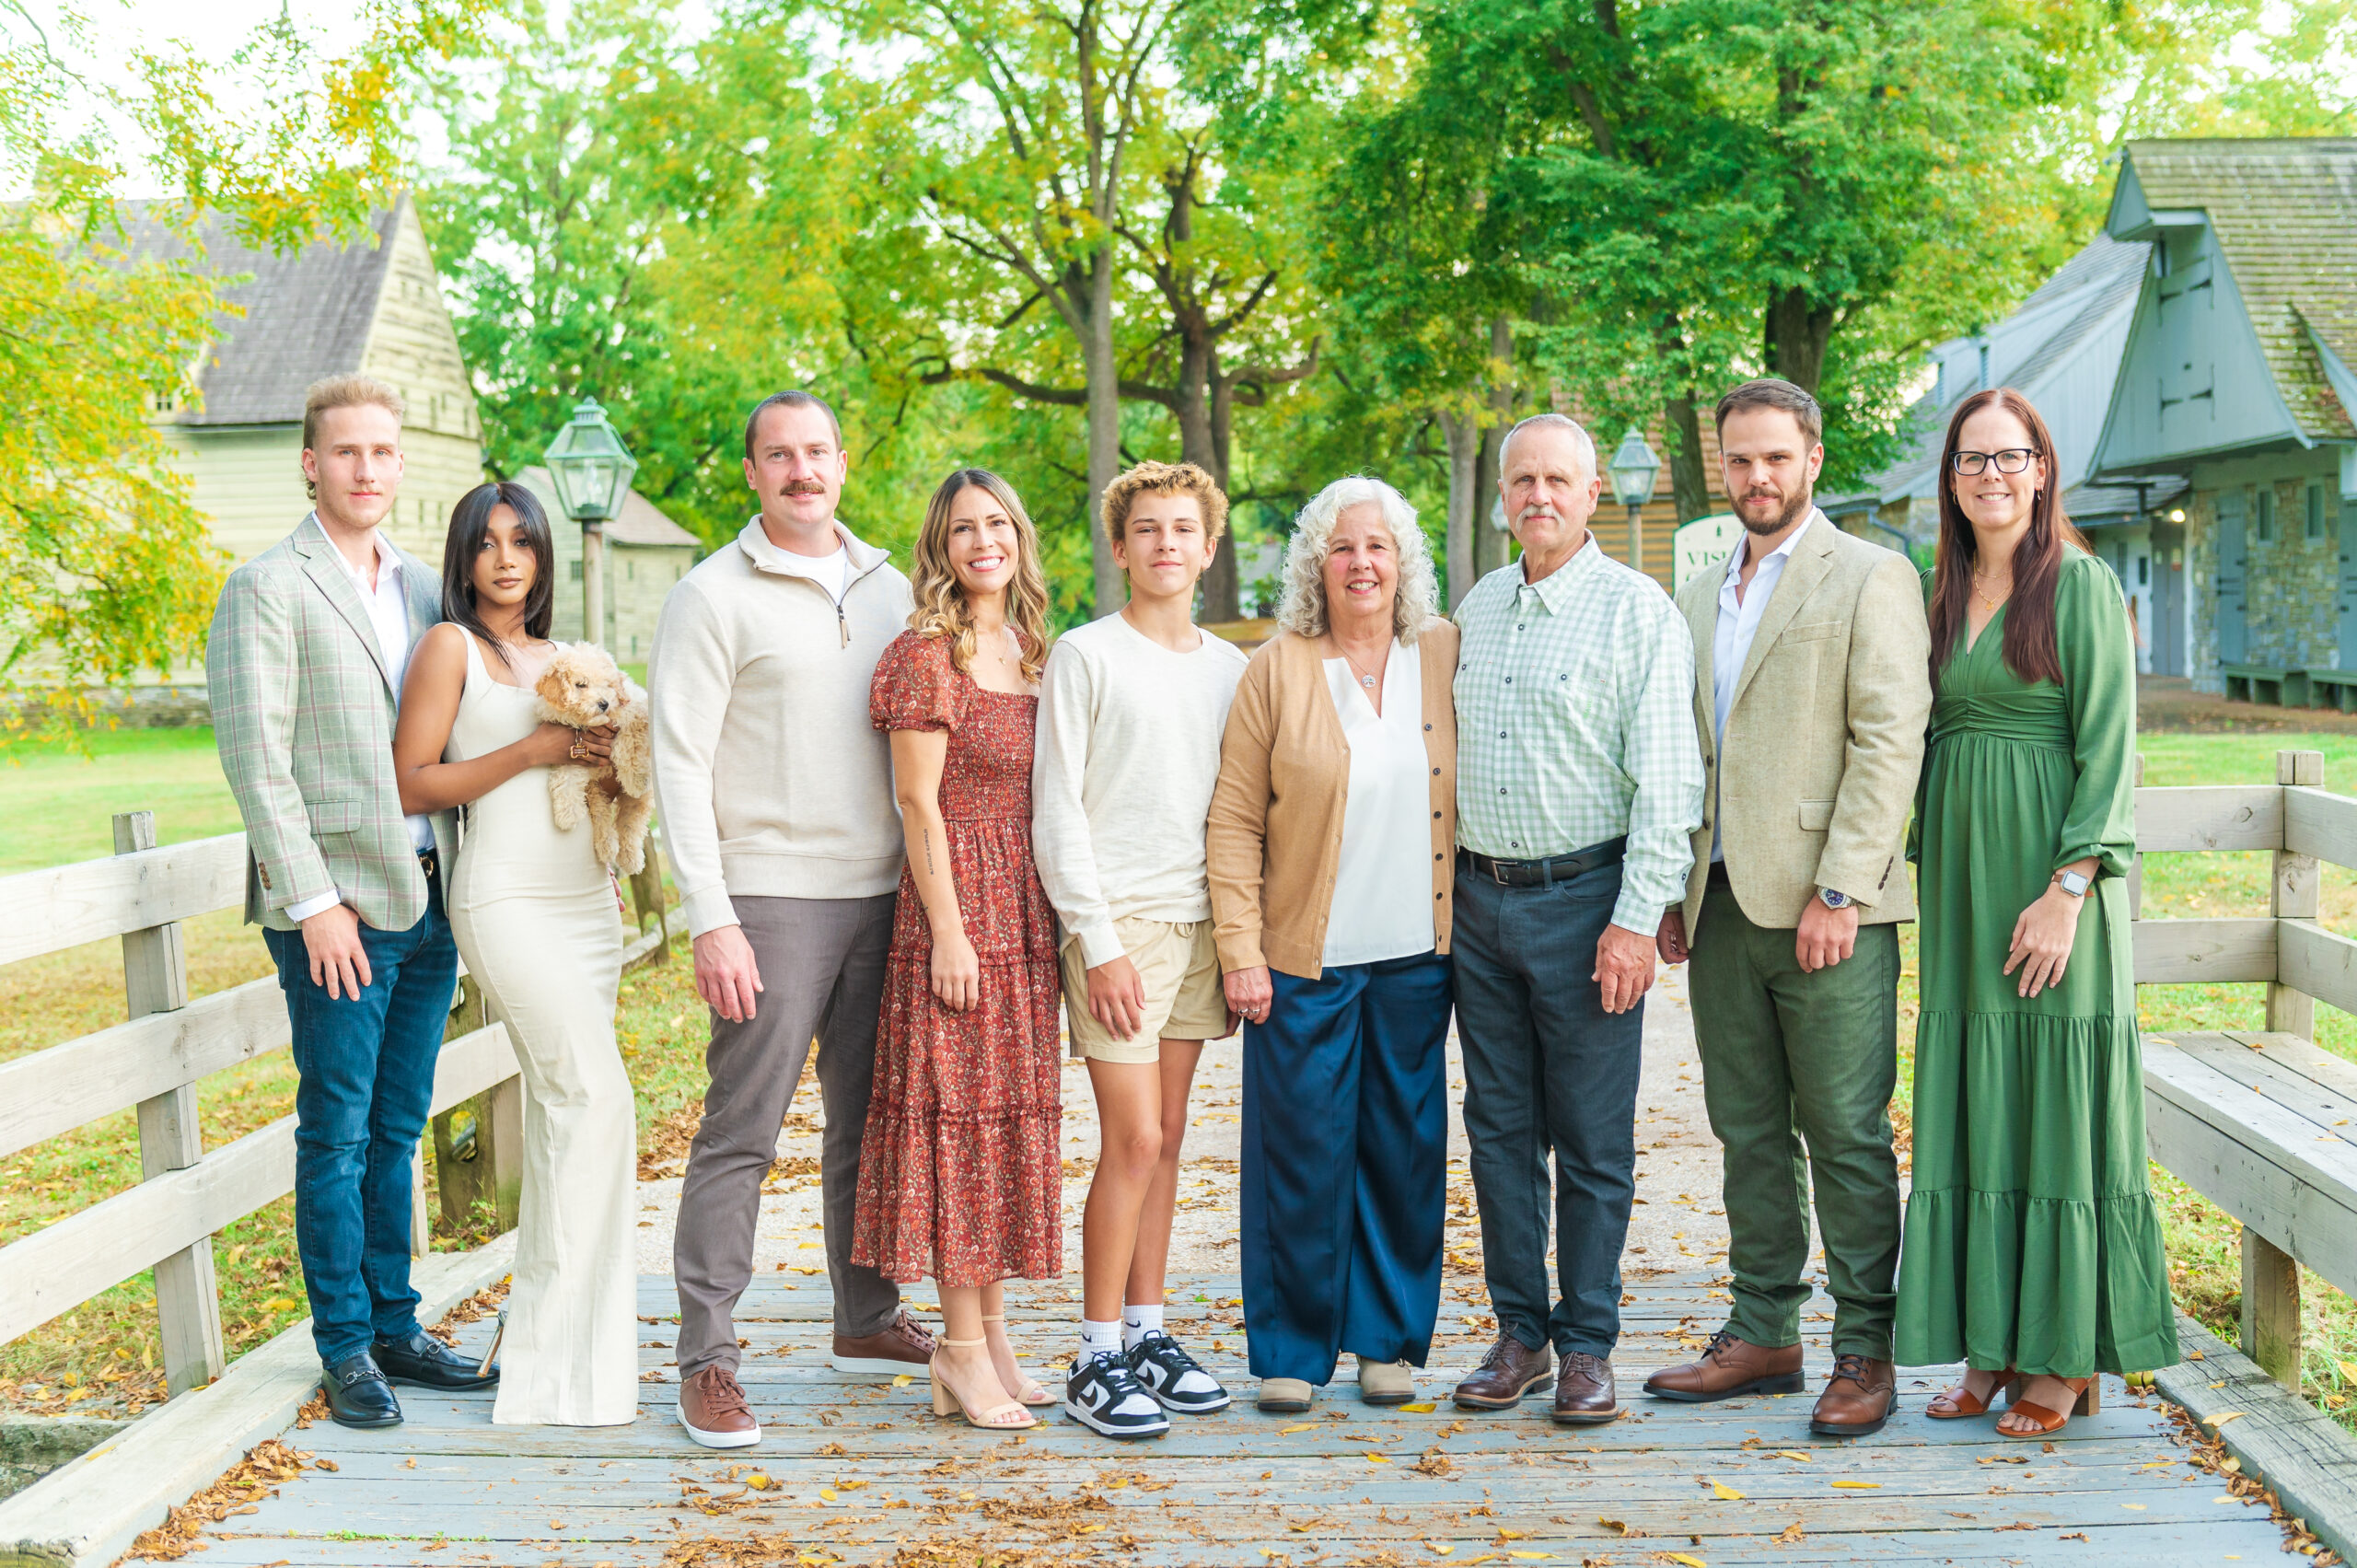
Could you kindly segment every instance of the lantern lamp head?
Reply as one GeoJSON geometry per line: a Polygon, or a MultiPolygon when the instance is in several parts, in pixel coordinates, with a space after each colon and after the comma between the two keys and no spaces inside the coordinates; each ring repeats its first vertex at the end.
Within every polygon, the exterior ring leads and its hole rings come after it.
{"type": "Polygon", "coordinates": [[[617,517],[628,494],[637,465],[600,406],[593,400],[583,400],[548,449],[545,458],[561,509],[573,520],[582,523],[610,521],[617,517]]]}
{"type": "Polygon", "coordinates": [[[1646,443],[1640,430],[1631,427],[1614,454],[1609,465],[1609,474],[1617,497],[1624,506],[1642,506],[1651,500],[1661,462],[1646,443]]]}

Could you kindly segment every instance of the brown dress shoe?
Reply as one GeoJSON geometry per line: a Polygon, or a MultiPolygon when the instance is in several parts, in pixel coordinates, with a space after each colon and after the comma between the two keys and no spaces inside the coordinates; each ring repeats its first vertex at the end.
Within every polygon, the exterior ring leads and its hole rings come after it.
{"type": "Polygon", "coordinates": [[[760,1440],[761,1430],[749,1407],[745,1393],[729,1368],[715,1365],[704,1368],[681,1381],[677,1400],[677,1416],[694,1442],[707,1448],[733,1448],[751,1446],[760,1440]]]}
{"type": "Polygon", "coordinates": [[[1701,1356],[1694,1362],[1662,1369],[1647,1379],[1643,1388],[1655,1397],[1685,1402],[1707,1402],[1752,1394],[1784,1394],[1799,1392],[1804,1387],[1801,1346],[1761,1347],[1723,1330],[1715,1333],[1701,1356]]]}
{"type": "Polygon", "coordinates": [[[935,1338],[902,1307],[884,1329],[867,1336],[853,1337],[838,1332],[833,1336],[830,1365],[836,1371],[892,1376],[928,1366],[935,1352],[935,1338]]]}
{"type": "Polygon", "coordinates": [[[1615,1378],[1611,1366],[1604,1358],[1584,1353],[1570,1353],[1564,1356],[1550,1413],[1554,1422],[1569,1424],[1601,1424],[1617,1419],[1620,1413],[1615,1378]]]}
{"type": "Polygon", "coordinates": [[[1510,1331],[1503,1332],[1472,1373],[1459,1382],[1453,1394],[1454,1402],[1461,1408],[1487,1410],[1515,1408],[1527,1393],[1546,1390],[1553,1383],[1553,1357],[1550,1346],[1527,1347],[1510,1331]]]}
{"type": "Polygon", "coordinates": [[[1895,1366],[1890,1361],[1871,1359],[1853,1353],[1837,1355],[1834,1371],[1817,1402],[1810,1423],[1812,1434],[1834,1436],[1863,1436],[1878,1431],[1887,1423],[1895,1403],[1895,1366]]]}

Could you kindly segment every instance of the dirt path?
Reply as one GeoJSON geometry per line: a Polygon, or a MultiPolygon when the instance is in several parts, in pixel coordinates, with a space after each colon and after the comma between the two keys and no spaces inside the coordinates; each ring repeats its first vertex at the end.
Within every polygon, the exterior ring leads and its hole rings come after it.
{"type": "MultiPolygon", "coordinates": [[[[1683,974],[1666,970],[1646,1005],[1643,1070],[1638,1103],[1639,1191],[1624,1268],[1631,1273],[1724,1266],[1727,1235],[1721,1208],[1719,1149],[1707,1126],[1683,974]]],[[[1241,1042],[1232,1039],[1207,1047],[1192,1100],[1171,1268],[1172,1276],[1233,1275],[1237,1270],[1241,1042]]],[[[778,1147],[782,1166],[766,1189],[757,1242],[756,1277],[777,1271],[823,1274],[817,1164],[822,1122],[814,1079],[807,1074],[778,1147]]],[[[1461,1119],[1463,1077],[1457,1040],[1449,1042],[1450,1180],[1442,1328],[1445,1333],[1476,1341],[1494,1330],[1479,1269],[1480,1250],[1461,1119]]],[[[1084,1066],[1067,1061],[1063,1075],[1065,1135],[1064,1276],[1059,1283],[1012,1284],[1010,1295],[1037,1302],[1078,1299],[1081,1210],[1098,1143],[1094,1103],[1084,1066]]],[[[646,1274],[668,1274],[680,1181],[674,1179],[642,1181],[639,1267],[646,1274]]],[[[911,1296],[922,1306],[935,1298],[922,1285],[911,1296]]]]}

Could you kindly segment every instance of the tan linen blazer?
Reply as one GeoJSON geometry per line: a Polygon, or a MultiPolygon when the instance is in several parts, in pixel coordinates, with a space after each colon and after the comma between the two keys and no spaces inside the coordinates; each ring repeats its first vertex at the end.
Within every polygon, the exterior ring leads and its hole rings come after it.
{"type": "MultiPolygon", "coordinates": [[[[1242,678],[1224,733],[1221,767],[1209,814],[1205,849],[1220,966],[1230,972],[1263,965],[1300,978],[1319,980],[1342,835],[1349,772],[1349,752],[1316,641],[1283,632],[1255,653],[1242,678]]],[[[1434,923],[1438,952],[1449,952],[1453,897],[1457,743],[1452,689],[1458,647],[1457,626],[1437,618],[1422,628],[1411,652],[1419,656],[1430,785],[1434,923]]]]}
{"type": "Polygon", "coordinates": [[[1764,611],[1731,701],[1723,749],[1714,735],[1713,665],[1724,564],[1696,574],[1677,597],[1695,640],[1698,676],[1693,707],[1705,770],[1705,807],[1683,912],[1689,940],[1696,940],[1708,876],[1713,821],[1718,824],[1731,889],[1747,918],[1765,928],[1794,928],[1817,888],[1829,887],[1858,900],[1864,924],[1911,920],[1916,912],[1902,849],[1923,754],[1930,707],[1929,638],[1919,573],[1904,555],[1840,531],[1820,514],[1801,536],[1764,611]]]}

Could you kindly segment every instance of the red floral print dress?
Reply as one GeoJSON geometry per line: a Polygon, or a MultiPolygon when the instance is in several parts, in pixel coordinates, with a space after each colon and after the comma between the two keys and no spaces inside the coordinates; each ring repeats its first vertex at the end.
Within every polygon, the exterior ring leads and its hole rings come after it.
{"type": "Polygon", "coordinates": [[[904,1284],[930,1275],[943,1286],[979,1287],[1010,1277],[1046,1279],[1061,1274],[1059,976],[1055,918],[1035,870],[1029,832],[1037,697],[987,691],[956,668],[948,641],[903,633],[881,656],[871,687],[871,721],[878,730],[946,731],[949,740],[939,793],[949,869],[980,970],[980,1002],[962,1015],[941,1006],[930,989],[930,922],[909,871],[900,884],[876,1055],[874,1087],[861,1150],[853,1260],[904,1284]]]}

